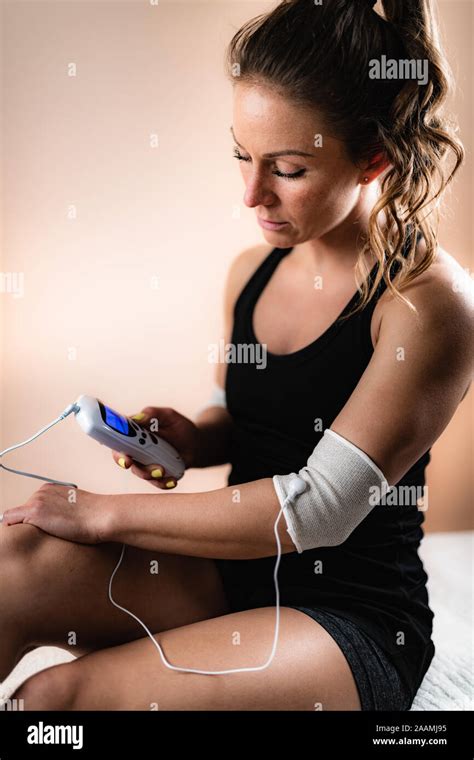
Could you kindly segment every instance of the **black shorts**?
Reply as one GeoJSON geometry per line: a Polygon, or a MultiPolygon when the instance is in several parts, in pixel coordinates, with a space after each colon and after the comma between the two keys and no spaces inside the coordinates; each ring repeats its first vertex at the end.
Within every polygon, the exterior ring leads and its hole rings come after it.
{"type": "MultiPolygon", "coordinates": [[[[318,622],[334,639],[343,653],[351,669],[359,694],[362,711],[409,711],[414,698],[413,691],[401,676],[393,661],[370,636],[366,633],[354,622],[331,611],[306,603],[302,589],[298,587],[280,586],[280,605],[300,610],[318,622]]],[[[236,574],[235,561],[214,560],[220,574],[231,612],[267,606],[275,606],[275,589],[257,584],[251,588],[246,578],[236,574]]]]}
{"type": "MultiPolygon", "coordinates": [[[[326,610],[310,606],[294,604],[290,601],[292,594],[287,591],[285,601],[280,605],[300,610],[318,622],[334,639],[343,653],[351,669],[359,694],[362,711],[408,711],[413,701],[413,696],[393,663],[376,642],[351,621],[326,610]]],[[[232,612],[266,606],[275,606],[275,590],[259,587],[250,592],[246,590],[245,584],[239,587],[229,583],[227,575],[223,575],[224,589],[232,612]]],[[[225,573],[225,563],[217,559],[217,565],[221,573],[225,573]]],[[[280,588],[280,595],[283,596],[283,589],[280,588]]]]}
{"type": "Polygon", "coordinates": [[[410,709],[413,700],[411,694],[404,684],[395,666],[376,642],[351,621],[337,616],[329,611],[288,604],[283,606],[301,610],[322,625],[337,643],[347,660],[352,672],[359,694],[362,711],[406,711],[410,709]]]}

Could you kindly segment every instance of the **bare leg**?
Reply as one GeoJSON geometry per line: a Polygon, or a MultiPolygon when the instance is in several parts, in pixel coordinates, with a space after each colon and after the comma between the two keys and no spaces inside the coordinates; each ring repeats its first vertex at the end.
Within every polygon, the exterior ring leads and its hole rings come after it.
{"type": "MultiPolygon", "coordinates": [[[[107,543],[96,545],[79,544],[54,537],[31,525],[21,524],[6,526],[0,525],[0,682],[4,680],[26,650],[42,645],[54,645],[65,649],[77,656],[99,649],[138,639],[145,635],[143,628],[130,616],[113,606],[108,597],[109,579],[120,555],[121,543],[107,543]]],[[[162,631],[227,613],[228,608],[219,575],[213,560],[145,551],[127,546],[122,563],[114,578],[112,592],[114,600],[137,615],[151,630],[162,631]]]]}
{"type": "MultiPolygon", "coordinates": [[[[358,689],[348,663],[338,645],[321,625],[299,610],[282,607],[278,644],[273,661],[266,669],[214,676],[182,672],[170,669],[163,663],[156,648],[148,637],[122,645],[92,653],[72,662],[53,666],[30,678],[14,693],[13,698],[24,700],[24,710],[201,710],[303,710],[307,711],[362,710],[358,689]]],[[[275,621],[275,607],[263,607],[230,614],[160,633],[156,637],[171,665],[212,671],[261,666],[267,661],[272,647],[275,621]]]]}

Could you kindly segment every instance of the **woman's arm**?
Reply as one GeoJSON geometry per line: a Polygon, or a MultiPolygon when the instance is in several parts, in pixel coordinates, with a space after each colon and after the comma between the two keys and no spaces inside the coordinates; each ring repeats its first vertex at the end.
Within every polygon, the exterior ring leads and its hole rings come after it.
{"type": "Polygon", "coordinates": [[[230,463],[230,438],[233,422],[232,418],[227,409],[221,406],[213,406],[202,411],[197,418],[195,423],[199,431],[199,439],[198,448],[193,466],[198,468],[202,468],[230,463]]]}
{"type": "MultiPolygon", "coordinates": [[[[274,526],[280,510],[280,505],[271,478],[264,479],[207,492],[183,494],[129,494],[105,495],[103,507],[97,511],[102,515],[99,533],[101,542],[121,542],[147,550],[183,555],[223,559],[252,559],[277,555],[277,547],[274,526]]],[[[283,554],[296,551],[287,529],[285,519],[282,514],[277,525],[283,554]]]]}
{"type": "Polygon", "coordinates": [[[436,441],[449,423],[472,380],[472,345],[474,330],[473,288],[470,278],[455,261],[451,264],[443,254],[440,263],[429,269],[403,289],[403,293],[417,309],[418,317],[391,295],[384,307],[378,340],[370,362],[349,399],[331,424],[331,429],[366,453],[381,469],[390,485],[397,483],[413,465],[436,441]]]}
{"type": "MultiPolygon", "coordinates": [[[[197,463],[192,466],[200,468],[224,464],[230,462],[230,436],[233,420],[225,407],[215,406],[202,411],[195,422],[202,435],[202,441],[199,449],[197,463]]],[[[234,309],[237,298],[245,284],[271,249],[267,244],[261,244],[244,250],[233,260],[227,275],[224,291],[224,339],[226,344],[231,342],[234,309]]],[[[227,367],[226,362],[220,362],[216,365],[214,380],[216,385],[220,388],[225,388],[227,367]]]]}

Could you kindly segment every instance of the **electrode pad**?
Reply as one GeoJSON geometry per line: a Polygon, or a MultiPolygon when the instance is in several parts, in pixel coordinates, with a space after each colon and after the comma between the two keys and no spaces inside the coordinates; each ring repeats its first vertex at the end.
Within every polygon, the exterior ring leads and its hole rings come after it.
{"type": "Polygon", "coordinates": [[[358,525],[371,511],[389,489],[389,485],[382,472],[366,453],[332,430],[326,429],[323,436],[298,474],[307,484],[306,490],[289,498],[291,481],[295,479],[295,473],[273,476],[272,480],[287,524],[287,530],[299,554],[308,549],[338,545],[343,543],[358,525]]]}

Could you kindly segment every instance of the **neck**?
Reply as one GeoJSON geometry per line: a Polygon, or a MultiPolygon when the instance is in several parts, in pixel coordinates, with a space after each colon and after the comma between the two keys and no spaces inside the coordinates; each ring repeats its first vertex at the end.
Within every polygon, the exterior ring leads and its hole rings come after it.
{"type": "MultiPolygon", "coordinates": [[[[376,199],[371,197],[369,202],[357,206],[346,219],[317,238],[310,239],[300,244],[295,245],[292,255],[293,259],[304,268],[322,275],[353,270],[359,255],[358,249],[362,240],[367,237],[369,216],[376,199]]],[[[373,252],[365,253],[367,267],[372,268],[377,260],[373,252]]]]}

